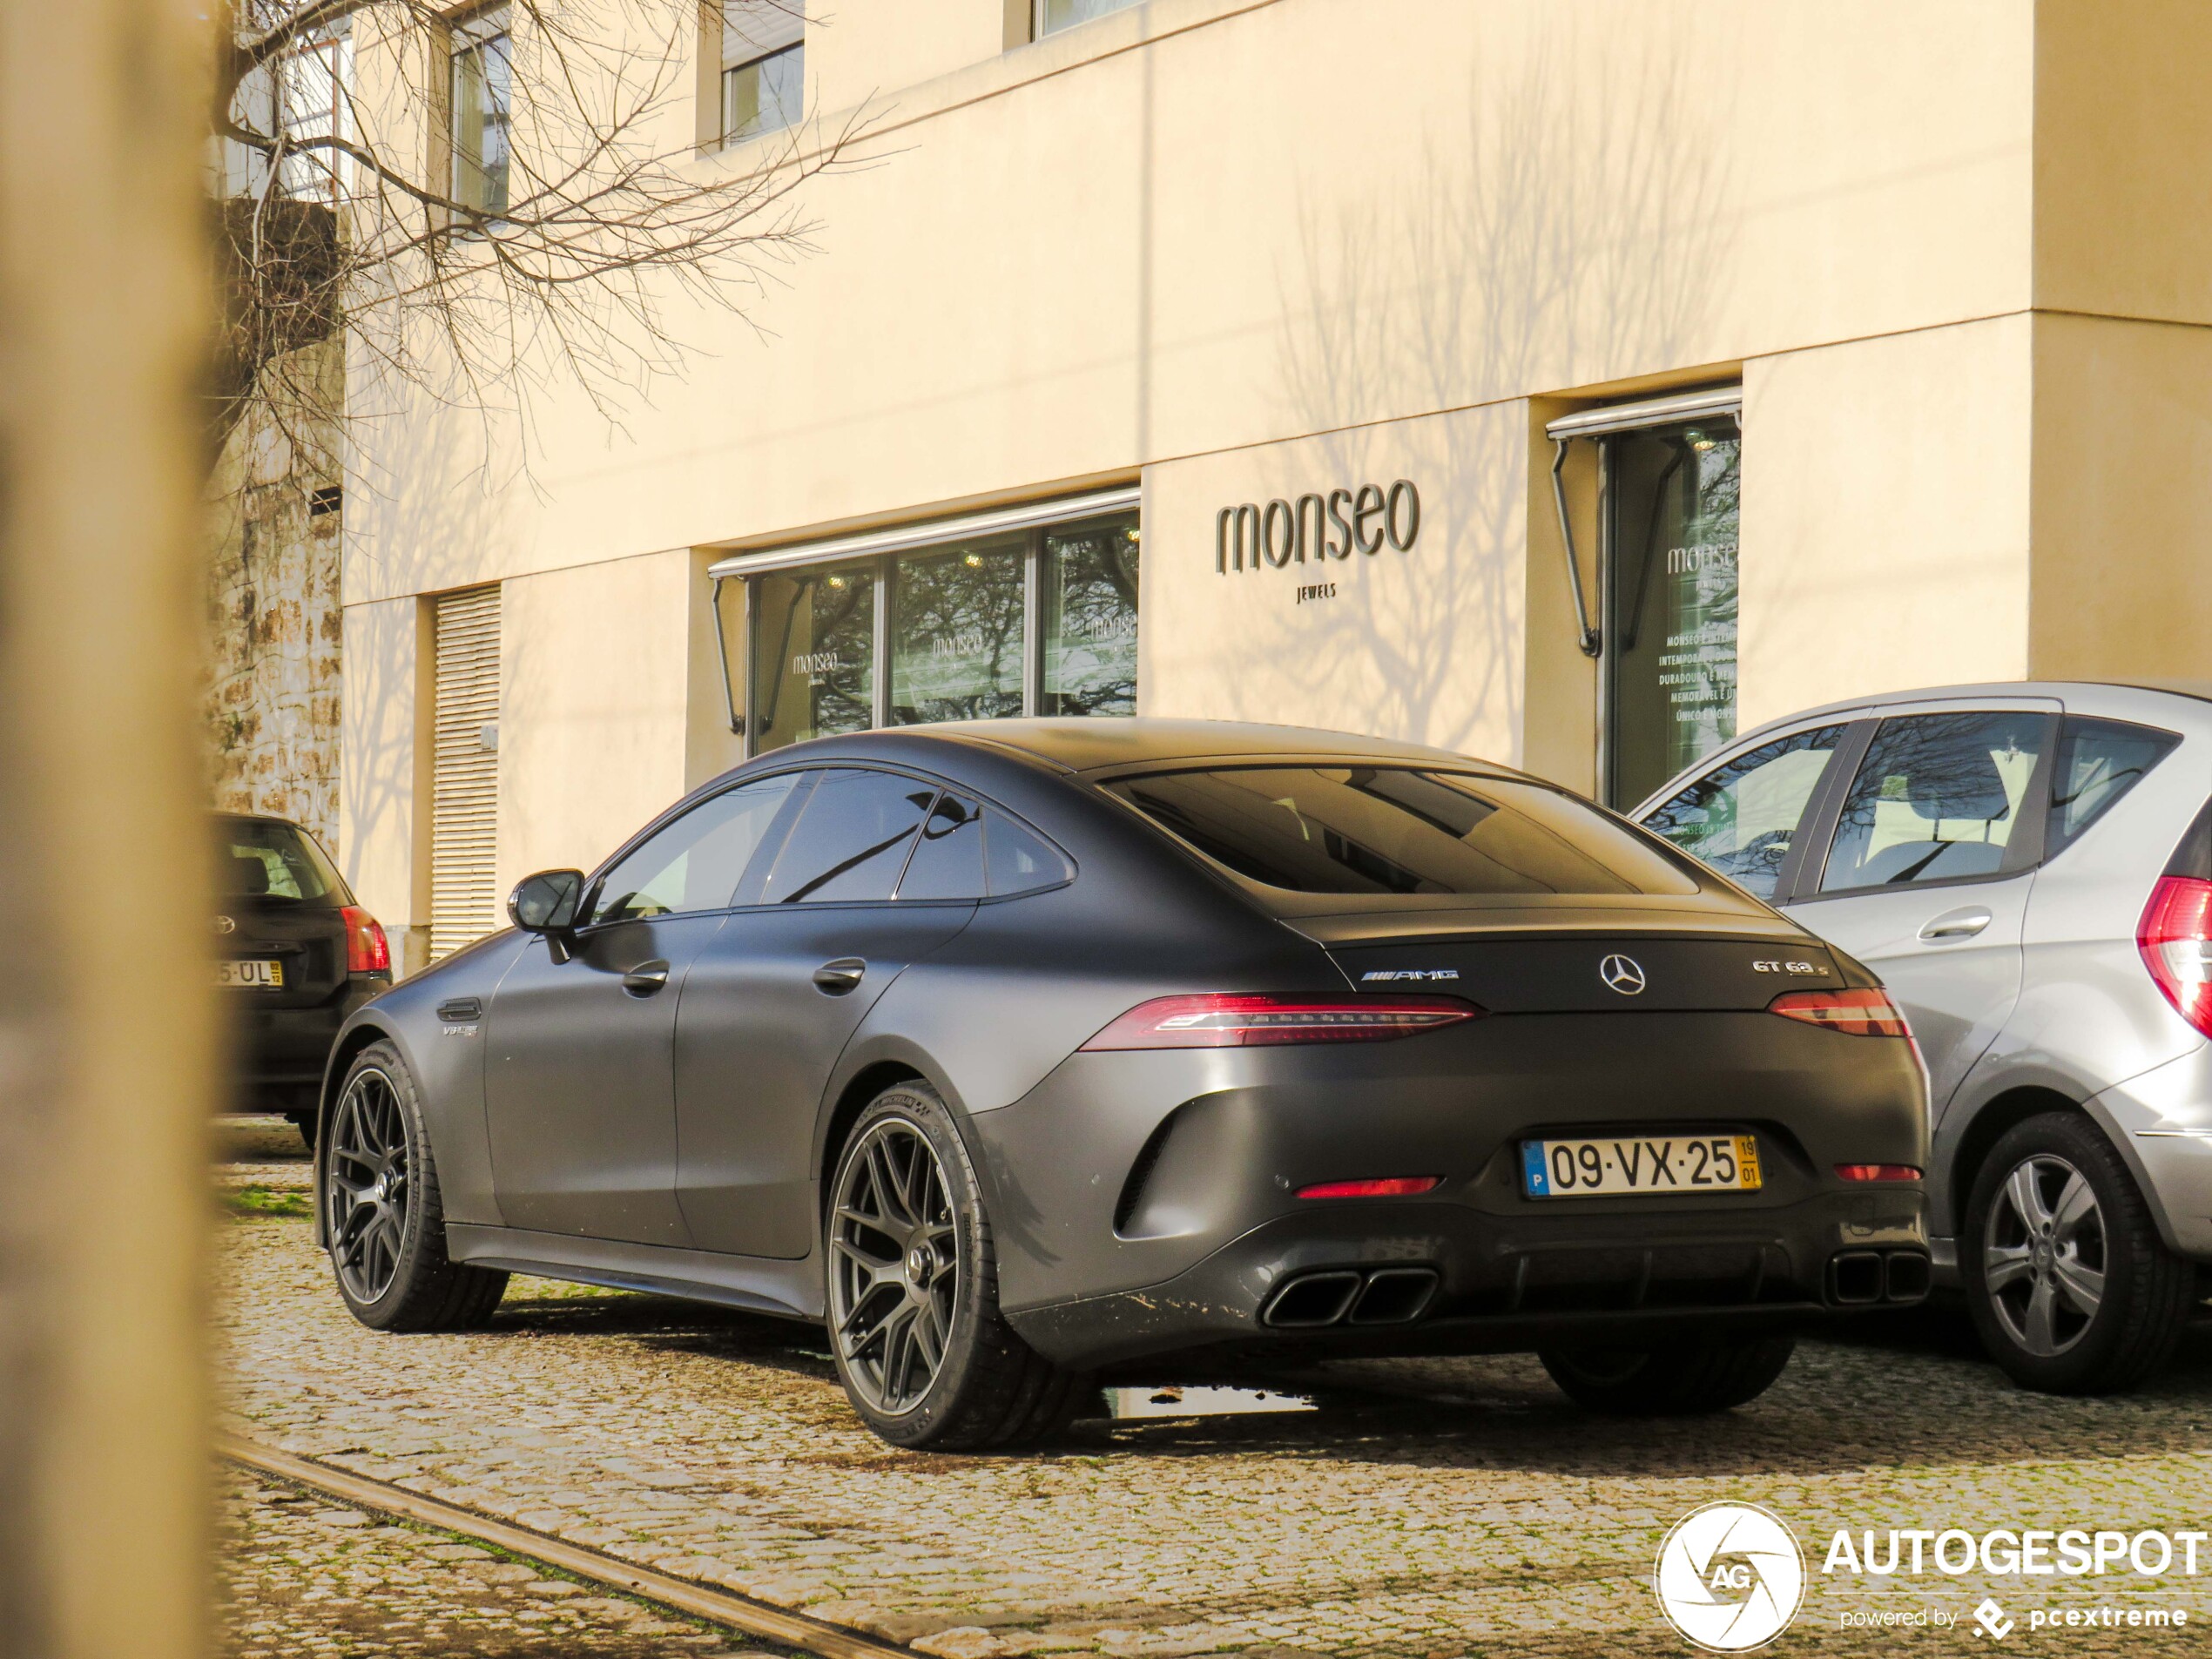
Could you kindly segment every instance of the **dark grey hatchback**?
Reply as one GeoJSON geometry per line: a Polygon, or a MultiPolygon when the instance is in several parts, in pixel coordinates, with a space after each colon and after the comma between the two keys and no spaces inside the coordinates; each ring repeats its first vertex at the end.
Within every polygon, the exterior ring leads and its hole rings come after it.
{"type": "Polygon", "coordinates": [[[1703,1412],[1749,1400],[1777,1376],[1806,1320],[1926,1293],[1925,1075],[1902,1018],[1867,971],[1654,836],[1541,781],[1452,754],[1325,732],[1199,722],[1081,719],[882,731],[785,748],[701,788],[599,869],[529,877],[509,901],[516,924],[377,999],[348,1022],[326,1082],[320,1224],[347,1305],[381,1329],[462,1328],[489,1318],[509,1271],[649,1289],[825,1323],[852,1403],[887,1440],[947,1448],[1035,1441],[1083,1406],[1098,1376],[1158,1380],[1334,1356],[1534,1350],[1571,1396],[1602,1411],[1703,1412]]]}

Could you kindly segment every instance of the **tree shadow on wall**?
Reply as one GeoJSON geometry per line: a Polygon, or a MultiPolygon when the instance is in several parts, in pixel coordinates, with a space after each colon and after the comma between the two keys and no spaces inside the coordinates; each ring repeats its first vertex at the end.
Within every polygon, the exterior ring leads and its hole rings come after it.
{"type": "MultiPolygon", "coordinates": [[[[1386,453],[1421,489],[1424,526],[1414,552],[1419,577],[1412,585],[1363,579],[1361,554],[1318,574],[1346,573],[1323,629],[1293,628],[1282,610],[1241,636],[1242,670],[1261,673],[1293,648],[1308,685],[1369,690],[1359,716],[1373,732],[1458,748],[1521,731],[1526,552],[1532,516],[1553,513],[1549,495],[1533,493],[1525,395],[1664,370],[1698,361],[1726,304],[1732,241],[1721,111],[1687,92],[1683,50],[1636,54],[1565,26],[1548,30],[1502,97],[1485,92],[1480,75],[1463,138],[1426,145],[1418,166],[1358,202],[1305,208],[1299,266],[1284,273],[1280,398],[1292,430],[1318,431],[1334,475],[1356,481],[1371,467],[1369,423],[1413,414],[1494,406],[1491,418],[1467,415],[1398,428],[1386,453]]],[[[1528,619],[1527,630],[1572,631],[1565,612],[1528,619]]]]}

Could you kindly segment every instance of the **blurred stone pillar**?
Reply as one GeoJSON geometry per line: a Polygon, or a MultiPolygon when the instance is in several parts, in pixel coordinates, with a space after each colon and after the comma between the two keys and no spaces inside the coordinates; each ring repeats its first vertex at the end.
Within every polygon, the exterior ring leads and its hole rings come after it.
{"type": "Polygon", "coordinates": [[[61,1659],[194,1655],[204,1649],[206,1459],[202,1359],[206,1118],[210,1107],[209,896],[193,670],[203,613],[196,504],[205,465],[198,396],[208,281],[201,246],[210,14],[199,0],[0,0],[0,1654],[61,1659]]]}

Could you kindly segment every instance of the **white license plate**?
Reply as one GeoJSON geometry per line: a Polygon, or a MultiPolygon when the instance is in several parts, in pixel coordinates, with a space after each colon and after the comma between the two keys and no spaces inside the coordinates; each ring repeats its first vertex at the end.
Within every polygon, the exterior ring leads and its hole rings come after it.
{"type": "Polygon", "coordinates": [[[1532,1198],[1668,1195],[1713,1190],[1756,1191],[1762,1186],[1761,1166],[1755,1136],[1747,1135],[1615,1137],[1523,1142],[1524,1192],[1532,1198]]]}
{"type": "Polygon", "coordinates": [[[264,959],[219,961],[217,965],[217,986],[267,989],[281,989],[284,984],[282,965],[279,961],[264,959]]]}

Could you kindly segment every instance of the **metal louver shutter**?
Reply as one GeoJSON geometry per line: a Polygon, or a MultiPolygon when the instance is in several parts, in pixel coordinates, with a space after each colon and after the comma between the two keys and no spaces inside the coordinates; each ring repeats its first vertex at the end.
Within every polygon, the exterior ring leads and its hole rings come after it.
{"type": "Polygon", "coordinates": [[[484,742],[484,730],[499,720],[499,588],[496,585],[442,596],[436,603],[435,633],[435,752],[432,805],[430,959],[435,961],[492,931],[499,923],[496,888],[496,840],[498,789],[497,752],[484,742]]]}

